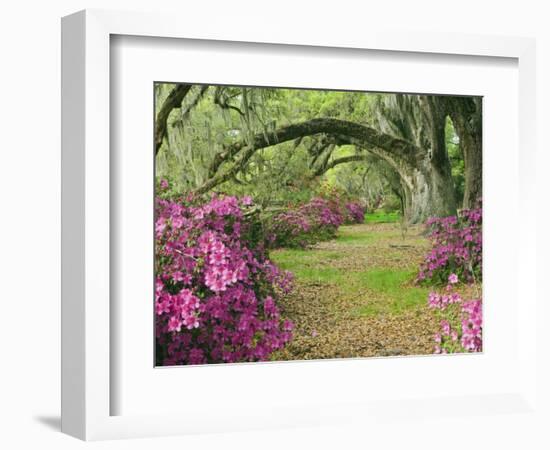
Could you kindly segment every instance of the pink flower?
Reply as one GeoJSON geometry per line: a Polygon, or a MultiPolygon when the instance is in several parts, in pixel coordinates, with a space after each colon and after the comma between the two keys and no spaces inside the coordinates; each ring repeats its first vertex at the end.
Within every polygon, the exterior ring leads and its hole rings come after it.
{"type": "Polygon", "coordinates": [[[184,222],[182,217],[180,216],[174,216],[176,217],[172,217],[172,226],[177,229],[181,228],[182,227],[184,222]]]}
{"type": "Polygon", "coordinates": [[[436,345],[433,353],[464,352],[478,352],[482,351],[482,334],[483,330],[482,311],[482,304],[480,299],[464,300],[458,293],[451,290],[450,294],[441,295],[436,292],[430,292],[428,302],[428,306],[437,310],[439,314],[445,317],[440,323],[440,331],[433,337],[436,345]]]}
{"type": "Polygon", "coordinates": [[[184,277],[185,276],[183,272],[179,271],[172,274],[172,280],[176,282],[178,282],[183,281],[184,277]]]}
{"type": "Polygon", "coordinates": [[[442,333],[445,335],[450,335],[451,331],[451,326],[449,321],[447,320],[443,320],[441,321],[441,325],[442,333]]]}
{"type": "Polygon", "coordinates": [[[448,278],[448,282],[452,284],[454,284],[458,283],[459,280],[457,275],[455,273],[451,273],[448,278]]]}
{"type": "Polygon", "coordinates": [[[285,320],[283,324],[283,329],[287,331],[292,331],[294,329],[294,325],[293,322],[289,321],[290,320],[285,320]]]}
{"type": "Polygon", "coordinates": [[[439,282],[443,277],[448,278],[454,271],[454,275],[460,272],[462,281],[471,282],[475,279],[481,280],[482,246],[482,211],[480,198],[473,209],[466,209],[460,212],[459,216],[452,216],[440,218],[431,218],[425,223],[430,229],[429,237],[432,241],[433,248],[427,253],[419,271],[418,282],[434,281],[439,282]]]}
{"type": "Polygon", "coordinates": [[[268,260],[261,243],[253,248],[248,235],[249,225],[243,217],[241,209],[243,202],[235,198],[214,195],[207,203],[200,204],[192,195],[173,199],[157,198],[155,214],[155,262],[156,266],[155,297],[155,337],[159,350],[157,364],[204,364],[208,362],[229,362],[266,360],[275,351],[284,347],[292,338],[293,323],[281,318],[277,304],[279,297],[290,292],[292,277],[268,260]]]}
{"type": "Polygon", "coordinates": [[[169,313],[170,311],[171,302],[167,299],[162,298],[162,299],[156,302],[156,315],[160,315],[164,313],[169,313]]]}
{"type": "Polygon", "coordinates": [[[180,319],[175,316],[171,316],[169,320],[168,321],[168,331],[179,331],[181,330],[182,322],[180,319]]]}

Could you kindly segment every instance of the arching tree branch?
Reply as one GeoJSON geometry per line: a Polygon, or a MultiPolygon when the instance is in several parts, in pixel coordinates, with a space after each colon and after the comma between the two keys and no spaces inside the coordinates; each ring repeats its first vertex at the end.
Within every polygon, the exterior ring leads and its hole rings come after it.
{"type": "Polygon", "coordinates": [[[166,135],[167,127],[167,120],[172,110],[181,106],[183,100],[193,86],[189,84],[177,84],[165,100],[158,113],[155,122],[155,155],[157,154],[161,146],[166,135]]]}
{"type": "Polygon", "coordinates": [[[270,132],[256,134],[249,145],[243,140],[227,146],[219,153],[215,157],[209,169],[211,177],[215,176],[222,163],[229,161],[241,152],[239,159],[246,161],[257,149],[264,148],[301,137],[324,133],[331,135],[340,135],[360,141],[366,146],[376,147],[390,153],[395,157],[414,164],[418,154],[418,147],[407,141],[379,131],[371,127],[353,122],[330,118],[317,118],[307,121],[289,125],[270,132]]]}

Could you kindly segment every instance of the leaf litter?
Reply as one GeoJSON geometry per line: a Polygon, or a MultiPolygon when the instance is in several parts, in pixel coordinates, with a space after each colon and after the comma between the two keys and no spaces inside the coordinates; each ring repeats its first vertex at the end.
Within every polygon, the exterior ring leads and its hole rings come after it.
{"type": "MultiPolygon", "coordinates": [[[[437,318],[426,306],[427,301],[397,309],[388,306],[397,300],[363,282],[363,274],[373,269],[390,272],[408,270],[412,273],[418,266],[429,245],[420,227],[412,227],[404,236],[398,224],[363,224],[342,228],[343,238],[317,244],[309,250],[323,252],[324,257],[315,259],[318,266],[338,269],[339,277],[336,281],[319,280],[297,277],[294,293],[280,302],[283,315],[295,323],[294,339],[282,350],[273,355],[272,360],[301,360],[431,354],[434,346],[433,337],[439,326],[437,318]],[[330,252],[338,253],[338,257],[331,257],[330,252]],[[370,309],[367,315],[360,312],[370,309]]],[[[399,287],[404,290],[415,288],[412,277],[399,287]]]]}

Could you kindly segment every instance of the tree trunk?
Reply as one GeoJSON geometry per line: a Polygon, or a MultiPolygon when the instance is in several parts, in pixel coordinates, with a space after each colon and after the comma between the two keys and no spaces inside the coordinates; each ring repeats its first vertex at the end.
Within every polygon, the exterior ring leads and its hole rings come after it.
{"type": "Polygon", "coordinates": [[[463,208],[470,208],[474,207],[478,199],[482,198],[482,100],[479,96],[475,98],[454,98],[449,101],[449,113],[459,140],[459,144],[463,155],[465,168],[464,170],[465,182],[463,202],[463,208]]]}
{"type": "Polygon", "coordinates": [[[456,214],[456,206],[453,185],[450,172],[450,166],[443,161],[433,159],[427,154],[424,160],[416,166],[401,164],[387,155],[380,153],[375,148],[370,151],[388,162],[396,171],[399,175],[404,193],[404,217],[409,224],[422,223],[428,218],[434,216],[442,217],[456,214]]]}
{"type": "Polygon", "coordinates": [[[456,209],[449,206],[454,198],[454,191],[451,189],[447,189],[449,183],[444,183],[442,179],[437,176],[428,176],[420,170],[415,170],[415,172],[409,175],[404,177],[406,192],[404,214],[407,222],[412,224],[424,222],[427,218],[436,216],[443,217],[456,214],[456,209]]]}
{"type": "Polygon", "coordinates": [[[405,216],[410,223],[419,223],[431,216],[447,216],[456,214],[456,202],[454,194],[454,187],[446,145],[445,134],[446,112],[447,104],[443,97],[435,96],[395,94],[387,97],[378,106],[378,114],[379,126],[385,131],[413,142],[421,151],[416,154],[420,157],[414,165],[402,164],[394,165],[388,160],[400,175],[404,192],[405,216]]]}
{"type": "Polygon", "coordinates": [[[431,216],[447,216],[456,214],[456,202],[451,167],[446,145],[445,129],[446,121],[446,111],[445,104],[440,97],[430,96],[420,96],[419,101],[425,111],[429,133],[430,150],[428,154],[429,161],[424,162],[430,168],[427,172],[428,176],[428,181],[427,185],[431,216]]]}

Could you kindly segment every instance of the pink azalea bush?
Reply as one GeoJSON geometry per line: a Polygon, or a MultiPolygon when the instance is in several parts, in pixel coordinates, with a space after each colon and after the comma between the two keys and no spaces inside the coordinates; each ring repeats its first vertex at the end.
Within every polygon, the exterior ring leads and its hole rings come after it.
{"type": "Polygon", "coordinates": [[[293,323],[282,319],[276,300],[291,290],[291,273],[280,271],[267,257],[260,240],[256,242],[251,236],[251,227],[244,219],[243,210],[252,204],[250,197],[212,196],[208,202],[200,204],[190,196],[177,198],[167,195],[168,186],[161,181],[156,201],[155,238],[155,273],[156,360],[158,365],[176,365],[268,360],[273,352],[284,347],[292,338],[293,323]]]}
{"type": "Polygon", "coordinates": [[[339,203],[337,199],[330,199],[319,197],[315,197],[300,207],[299,211],[308,217],[313,228],[317,233],[327,237],[328,238],[334,237],[339,226],[341,226],[344,222],[344,216],[339,203]]]}
{"type": "Polygon", "coordinates": [[[306,247],[312,240],[312,236],[310,232],[312,225],[308,217],[303,212],[298,209],[290,209],[281,213],[275,215],[268,223],[268,238],[271,246],[275,248],[282,247],[306,247]]]}
{"type": "Polygon", "coordinates": [[[481,200],[475,208],[463,210],[459,215],[440,218],[429,218],[427,224],[430,229],[429,237],[432,242],[432,247],[421,265],[417,281],[438,284],[444,284],[451,272],[464,282],[470,283],[476,280],[480,281],[482,274],[482,213],[481,200]]]}
{"type": "Polygon", "coordinates": [[[344,216],[345,224],[360,224],[364,223],[365,213],[366,211],[364,206],[360,202],[354,201],[350,201],[345,204],[344,216]]]}
{"type": "Polygon", "coordinates": [[[344,223],[344,216],[339,204],[336,200],[319,197],[315,197],[308,202],[297,206],[292,207],[281,213],[277,214],[268,221],[267,227],[270,240],[272,247],[304,247],[320,241],[335,238],[338,227],[344,223]]]}
{"type": "Polygon", "coordinates": [[[453,273],[448,277],[448,284],[443,292],[430,292],[428,300],[428,307],[437,311],[440,317],[440,329],[434,337],[435,344],[434,353],[480,352],[483,348],[482,333],[483,329],[482,312],[482,303],[481,299],[464,300],[455,288],[459,277],[453,273]]]}

